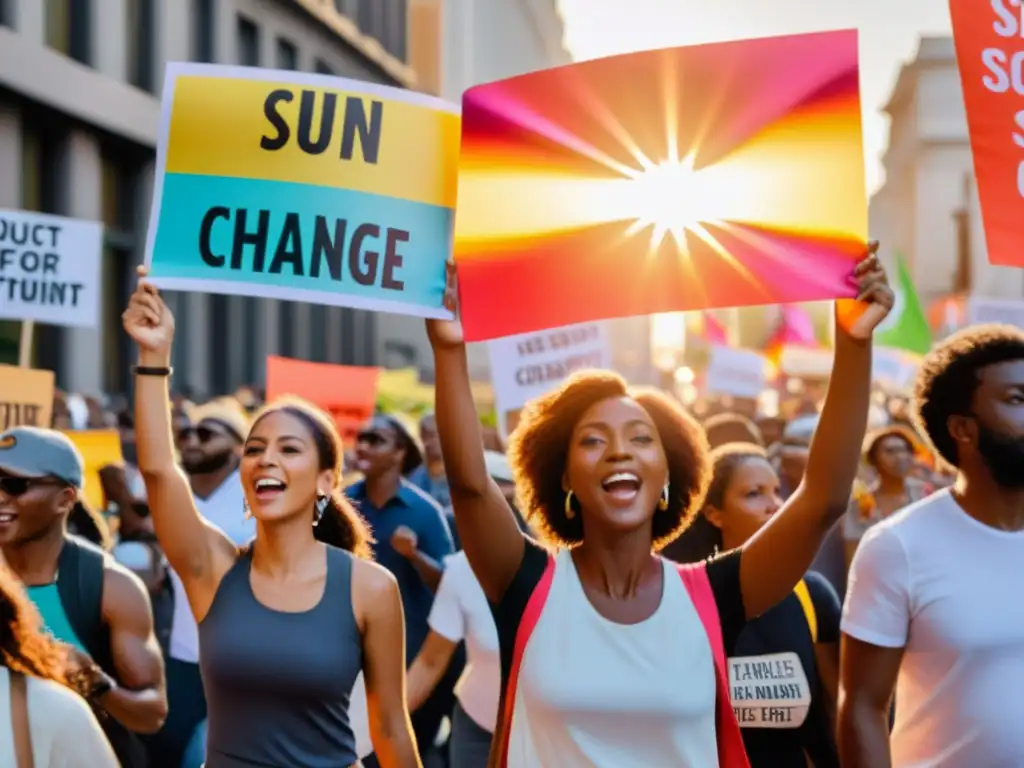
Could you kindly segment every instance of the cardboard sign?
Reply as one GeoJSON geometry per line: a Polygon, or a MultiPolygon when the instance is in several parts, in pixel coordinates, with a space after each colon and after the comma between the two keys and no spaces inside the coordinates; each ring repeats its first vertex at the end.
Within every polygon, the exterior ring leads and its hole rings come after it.
{"type": "Polygon", "coordinates": [[[374,367],[363,367],[311,362],[281,357],[271,356],[267,358],[266,390],[268,403],[282,396],[293,395],[306,399],[331,415],[346,445],[352,445],[358,432],[374,414],[379,369],[374,367]]]}
{"type": "Polygon", "coordinates": [[[601,323],[590,323],[493,340],[487,344],[500,428],[507,429],[509,424],[504,414],[520,410],[527,402],[554,389],[570,374],[579,370],[610,367],[611,355],[604,328],[601,323]]]}
{"type": "Polygon", "coordinates": [[[94,510],[103,511],[107,505],[100,478],[100,470],[112,465],[123,465],[123,458],[119,433],[115,430],[86,430],[82,431],[68,431],[64,433],[72,440],[82,455],[85,466],[83,493],[87,502],[94,510]]]}
{"type": "Polygon", "coordinates": [[[0,432],[16,426],[30,426],[46,428],[51,427],[55,385],[55,375],[53,371],[32,369],[4,365],[0,365],[0,432]]]}
{"type": "Polygon", "coordinates": [[[792,652],[749,657],[735,657],[729,659],[729,675],[732,704],[741,728],[795,729],[801,727],[806,719],[811,704],[812,696],[806,673],[797,654],[792,652]]]}
{"type": "Polygon", "coordinates": [[[705,380],[705,389],[709,394],[724,395],[741,398],[757,399],[767,387],[766,369],[769,364],[764,356],[754,351],[719,345],[712,345],[705,380]]]}
{"type": "Polygon", "coordinates": [[[154,284],[169,289],[273,298],[450,319],[443,305],[456,195],[459,122],[458,107],[414,91],[315,74],[216,65],[170,63],[165,78],[157,168],[146,258],[154,284]]]}
{"type": "Polygon", "coordinates": [[[831,375],[833,363],[833,350],[824,348],[811,348],[787,345],[781,351],[779,367],[784,374],[795,377],[814,378],[827,378],[831,375]]]}
{"type": "Polygon", "coordinates": [[[66,326],[94,327],[98,324],[101,293],[102,224],[24,211],[0,210],[0,319],[20,320],[66,326]]]}
{"type": "Polygon", "coordinates": [[[793,303],[855,296],[848,278],[863,253],[868,230],[862,141],[857,31],[848,30],[736,41],[640,52],[572,64],[470,88],[463,96],[458,212],[454,230],[463,326],[467,341],[480,341],[595,320],[722,307],[793,303]]]}
{"type": "Polygon", "coordinates": [[[1024,155],[1024,111],[1021,107],[1024,94],[1024,17],[1019,0],[950,0],[950,9],[957,59],[964,98],[989,262],[997,265],[1024,266],[1024,155]]]}

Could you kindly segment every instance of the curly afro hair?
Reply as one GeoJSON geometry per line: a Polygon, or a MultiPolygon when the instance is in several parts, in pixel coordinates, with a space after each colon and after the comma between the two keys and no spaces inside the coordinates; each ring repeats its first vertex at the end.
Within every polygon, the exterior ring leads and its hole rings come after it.
{"type": "Polygon", "coordinates": [[[704,497],[711,476],[707,442],[701,427],[675,402],[657,390],[630,390],[622,377],[609,371],[581,371],[572,375],[556,390],[530,402],[523,410],[518,427],[511,436],[508,453],[522,509],[536,534],[548,545],[571,547],[583,541],[582,517],[567,518],[564,509],[566,494],[562,485],[572,432],[585,411],[597,402],[611,398],[630,397],[647,411],[655,425],[664,448],[669,472],[669,504],[666,510],[656,512],[653,525],[653,548],[658,551],[678,536],[692,520],[704,497]]]}
{"type": "Polygon", "coordinates": [[[956,443],[948,431],[947,422],[952,415],[969,415],[973,398],[979,382],[979,370],[992,365],[1024,359],[1024,332],[1013,326],[992,324],[971,327],[949,337],[931,351],[923,361],[916,380],[912,406],[914,419],[920,432],[926,436],[939,456],[954,467],[959,466],[956,443]]]}

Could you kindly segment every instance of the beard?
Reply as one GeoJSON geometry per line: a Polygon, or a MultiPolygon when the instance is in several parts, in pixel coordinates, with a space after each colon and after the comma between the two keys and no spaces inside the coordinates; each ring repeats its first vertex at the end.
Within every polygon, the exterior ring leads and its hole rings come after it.
{"type": "Polygon", "coordinates": [[[978,450],[997,485],[1003,488],[1016,490],[1024,488],[1024,437],[1011,436],[989,428],[980,423],[978,423],[978,450]]]}
{"type": "Polygon", "coordinates": [[[221,471],[233,460],[234,454],[227,450],[226,452],[210,456],[205,455],[195,460],[186,459],[183,457],[182,465],[187,474],[192,475],[203,475],[210,474],[221,471]]]}

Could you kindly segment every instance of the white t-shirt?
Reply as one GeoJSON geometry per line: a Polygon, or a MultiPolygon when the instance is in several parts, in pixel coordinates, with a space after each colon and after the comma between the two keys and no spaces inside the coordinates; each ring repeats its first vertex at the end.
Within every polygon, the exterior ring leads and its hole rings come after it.
{"type": "MultiPolygon", "coordinates": [[[[26,676],[26,685],[29,726],[35,768],[117,768],[118,762],[105,736],[88,705],[75,693],[52,681],[26,676]]],[[[10,679],[7,667],[0,667],[0,766],[13,768],[16,764],[10,695],[10,679]]]]}
{"type": "Polygon", "coordinates": [[[843,632],[861,641],[882,647],[906,647],[896,688],[896,720],[891,739],[893,768],[1015,768],[1024,764],[1024,609],[1024,532],[1005,532],[987,526],[966,514],[946,489],[894,514],[865,533],[852,564],[842,622],[843,632]]]}
{"type": "Polygon", "coordinates": [[[455,695],[468,716],[483,729],[494,733],[501,686],[501,671],[498,635],[487,599],[469,564],[465,553],[461,551],[445,559],[445,569],[428,620],[431,629],[448,640],[456,643],[466,640],[467,663],[455,689],[455,695]]]}
{"type": "MultiPolygon", "coordinates": [[[[244,495],[239,473],[235,472],[230,476],[206,499],[195,498],[196,507],[201,516],[221,530],[239,547],[250,542],[256,535],[256,522],[253,518],[246,519],[244,512],[244,495]]],[[[174,595],[174,606],[169,648],[171,658],[190,663],[198,663],[199,655],[198,629],[181,579],[173,570],[169,569],[174,595]]]]}
{"type": "Polygon", "coordinates": [[[714,661],[705,630],[674,564],[664,560],[664,587],[660,605],[648,619],[633,625],[617,624],[601,616],[588,600],[580,581],[569,549],[558,553],[550,592],[523,655],[515,697],[507,765],[519,768],[558,768],[578,765],[599,768],[691,766],[702,768],[715,768],[719,765],[715,719],[716,687],[714,661]]]}

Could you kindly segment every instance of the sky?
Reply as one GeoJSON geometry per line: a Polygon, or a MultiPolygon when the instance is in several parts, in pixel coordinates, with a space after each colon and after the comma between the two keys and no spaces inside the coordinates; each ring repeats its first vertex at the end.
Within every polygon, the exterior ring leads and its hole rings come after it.
{"type": "Polygon", "coordinates": [[[915,55],[919,35],[951,34],[947,0],[559,0],[565,24],[566,46],[577,61],[640,50],[736,39],[856,27],[860,32],[861,82],[868,189],[873,192],[883,180],[880,157],[888,141],[888,120],[880,111],[889,98],[901,65],[915,55]]]}

